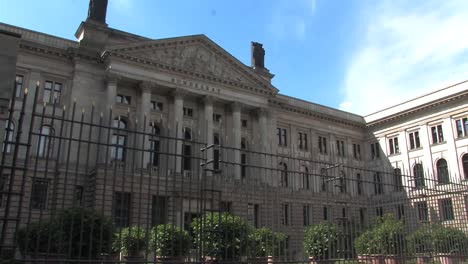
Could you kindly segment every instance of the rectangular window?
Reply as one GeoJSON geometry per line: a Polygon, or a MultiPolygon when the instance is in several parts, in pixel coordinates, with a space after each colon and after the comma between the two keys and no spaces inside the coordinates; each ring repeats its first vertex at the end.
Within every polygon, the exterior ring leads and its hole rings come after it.
{"type": "Polygon", "coordinates": [[[377,195],[383,194],[384,193],[383,189],[383,185],[381,176],[379,172],[375,172],[374,175],[374,193],[377,195]]]}
{"type": "Polygon", "coordinates": [[[35,178],[32,182],[31,201],[31,208],[33,209],[37,209],[44,210],[47,208],[48,188],[48,180],[35,178]]]}
{"type": "Polygon", "coordinates": [[[260,211],[259,204],[255,204],[254,207],[254,227],[258,228],[260,225],[260,211]]]}
{"type": "Polygon", "coordinates": [[[183,108],[183,115],[187,117],[193,117],[193,110],[192,108],[184,107],[183,108]]]}
{"type": "Polygon", "coordinates": [[[318,140],[319,152],[322,154],[327,154],[327,141],[326,137],[320,136],[319,135],[318,140]]]}
{"type": "Polygon", "coordinates": [[[4,176],[0,177],[0,208],[3,207],[4,203],[3,204],[4,196],[3,192],[7,192],[7,187],[8,175],[2,175],[4,176]]]}
{"type": "Polygon", "coordinates": [[[303,224],[304,226],[308,226],[312,223],[310,223],[311,210],[311,206],[309,205],[303,205],[303,224]]]}
{"type": "Polygon", "coordinates": [[[155,167],[159,166],[159,157],[160,145],[160,141],[158,140],[150,140],[150,162],[151,166],[155,166],[155,167]]]}
{"type": "Polygon", "coordinates": [[[247,128],[247,123],[248,125],[247,120],[243,119],[242,119],[241,122],[241,124],[243,128],[247,128]]]}
{"type": "Polygon", "coordinates": [[[454,212],[453,208],[452,199],[450,198],[446,198],[448,199],[443,199],[439,200],[439,207],[440,217],[442,221],[445,221],[454,220],[454,212]]]}
{"type": "Polygon", "coordinates": [[[371,159],[376,159],[380,158],[380,144],[377,142],[373,143],[371,143],[371,159]]]}
{"type": "Polygon", "coordinates": [[[163,196],[156,196],[156,195],[152,197],[152,209],[151,222],[152,226],[158,225],[161,224],[166,224],[167,222],[168,206],[168,198],[163,196]]]}
{"type": "Polygon", "coordinates": [[[222,115],[217,113],[213,113],[213,122],[218,123],[220,123],[222,119],[222,115]]]}
{"type": "Polygon", "coordinates": [[[323,219],[324,221],[328,220],[328,207],[324,206],[323,209],[323,219]]]}
{"type": "Polygon", "coordinates": [[[283,128],[277,128],[278,145],[286,147],[287,145],[287,130],[283,128]]]}
{"type": "Polygon", "coordinates": [[[130,105],[131,103],[131,96],[121,95],[123,94],[117,94],[116,99],[116,103],[125,104],[130,105]]]}
{"type": "Polygon", "coordinates": [[[365,225],[366,213],[367,209],[365,208],[360,208],[359,210],[359,214],[361,227],[365,225]]]}
{"type": "Polygon", "coordinates": [[[298,134],[298,145],[300,150],[307,150],[308,148],[308,135],[306,133],[300,132],[298,134]]]}
{"type": "Polygon", "coordinates": [[[383,207],[376,207],[376,216],[381,217],[383,216],[383,207]]]}
{"type": "Polygon", "coordinates": [[[227,212],[231,213],[232,211],[232,202],[230,201],[221,201],[220,204],[220,212],[227,212]]]}
{"type": "Polygon", "coordinates": [[[77,185],[76,187],[75,185],[74,196],[74,206],[81,207],[83,202],[83,196],[84,190],[83,186],[81,186],[77,185]]]}
{"type": "Polygon", "coordinates": [[[117,227],[125,227],[129,226],[130,222],[130,216],[131,198],[131,194],[127,192],[115,192],[114,196],[113,209],[113,220],[117,227]]]}
{"type": "Polygon", "coordinates": [[[457,137],[459,138],[468,136],[468,119],[467,117],[456,120],[457,137]]]}
{"type": "Polygon", "coordinates": [[[396,204],[397,218],[399,220],[405,219],[404,218],[405,214],[404,205],[402,204],[398,204],[397,206],[396,204]]]}
{"type": "Polygon", "coordinates": [[[157,111],[158,111],[162,112],[163,110],[164,105],[163,104],[162,102],[155,101],[151,101],[151,106],[152,110],[157,111]]]}
{"type": "Polygon", "coordinates": [[[242,153],[241,156],[241,178],[244,179],[245,179],[247,170],[247,158],[245,153],[242,153]]]}
{"type": "Polygon", "coordinates": [[[421,147],[420,143],[419,132],[420,131],[417,131],[409,133],[410,149],[417,149],[421,147]]]}
{"type": "Polygon", "coordinates": [[[16,89],[15,96],[18,98],[22,98],[23,96],[23,90],[24,76],[20,75],[16,75],[16,89]]]}
{"type": "Polygon", "coordinates": [[[442,126],[443,125],[439,125],[431,127],[432,143],[433,144],[443,143],[444,141],[442,126]]]}
{"type": "Polygon", "coordinates": [[[259,225],[259,205],[257,204],[248,203],[247,213],[248,215],[248,221],[254,225],[254,227],[258,227],[259,225]]]}
{"type": "Polygon", "coordinates": [[[398,137],[394,137],[389,139],[389,154],[391,155],[398,154],[400,153],[399,148],[398,137]]]}
{"type": "Polygon", "coordinates": [[[362,186],[363,184],[361,176],[360,172],[359,174],[358,172],[356,176],[357,180],[357,193],[358,195],[362,195],[363,194],[363,190],[362,186]]]}
{"type": "Polygon", "coordinates": [[[289,225],[289,219],[290,221],[289,216],[290,216],[289,213],[289,204],[282,204],[282,224],[285,225],[289,225]]]}
{"type": "Polygon", "coordinates": [[[111,154],[112,160],[121,161],[125,161],[126,150],[125,145],[126,147],[126,135],[113,134],[112,141],[111,154]]]}
{"type": "Polygon", "coordinates": [[[427,222],[428,220],[428,206],[426,201],[422,201],[424,202],[416,202],[415,204],[416,210],[417,208],[418,220],[420,221],[427,222]]]}
{"type": "Polygon", "coordinates": [[[182,166],[183,170],[187,170],[187,171],[191,170],[191,145],[183,145],[183,151],[182,166]]]}
{"type": "Polygon", "coordinates": [[[56,100],[57,104],[60,100],[60,98],[62,90],[62,84],[57,82],[50,81],[46,81],[44,86],[44,90],[43,101],[46,103],[54,103],[54,100],[56,100]]]}
{"type": "Polygon", "coordinates": [[[353,157],[358,160],[362,159],[361,158],[360,144],[355,144],[354,142],[353,147],[353,157]]]}
{"type": "Polygon", "coordinates": [[[344,145],[344,141],[340,140],[337,140],[336,142],[337,152],[338,156],[342,156],[343,158],[345,156],[344,145]]]}

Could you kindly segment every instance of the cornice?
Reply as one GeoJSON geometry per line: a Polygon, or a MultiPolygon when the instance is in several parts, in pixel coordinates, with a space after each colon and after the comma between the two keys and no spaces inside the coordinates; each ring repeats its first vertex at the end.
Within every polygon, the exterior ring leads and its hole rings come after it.
{"type": "Polygon", "coordinates": [[[395,120],[401,118],[427,110],[450,102],[456,100],[467,97],[468,95],[468,91],[463,91],[463,92],[434,101],[421,105],[417,106],[406,111],[397,113],[393,115],[387,116],[383,118],[366,124],[366,127],[373,127],[387,123],[395,120]]]}
{"type": "Polygon", "coordinates": [[[82,59],[93,62],[97,63],[101,63],[100,57],[95,55],[89,54],[82,52],[78,49],[71,47],[67,49],[62,49],[46,46],[31,42],[27,41],[22,41],[19,47],[23,50],[34,53],[59,58],[67,60],[82,59]]]}
{"type": "Polygon", "coordinates": [[[142,65],[154,67],[169,73],[174,73],[188,77],[193,78],[204,81],[220,84],[231,87],[244,89],[244,90],[259,94],[263,96],[274,96],[274,92],[266,90],[257,88],[238,82],[230,80],[223,79],[209,75],[204,74],[199,72],[191,71],[178,67],[154,61],[132,56],[112,51],[105,51],[101,58],[103,61],[110,57],[116,57],[125,60],[134,62],[142,65]]]}
{"type": "Polygon", "coordinates": [[[287,105],[279,100],[270,99],[269,102],[270,104],[283,110],[297,114],[301,114],[310,117],[312,117],[326,121],[327,121],[356,128],[360,128],[362,129],[366,127],[364,123],[361,123],[350,121],[321,113],[301,108],[288,105],[287,105]]]}

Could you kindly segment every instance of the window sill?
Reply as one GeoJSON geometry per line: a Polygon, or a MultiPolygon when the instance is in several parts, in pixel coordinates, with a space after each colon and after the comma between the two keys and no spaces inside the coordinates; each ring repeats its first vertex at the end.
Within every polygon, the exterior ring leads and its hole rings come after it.
{"type": "Polygon", "coordinates": [[[390,154],[389,153],[388,157],[392,157],[397,156],[402,154],[399,152],[396,153],[390,154]]]}
{"type": "Polygon", "coordinates": [[[418,148],[409,149],[408,151],[411,152],[413,152],[424,149],[422,147],[418,147],[418,148]]]}
{"type": "Polygon", "coordinates": [[[435,146],[442,145],[446,143],[446,141],[444,141],[440,142],[432,143],[431,146],[435,146]]]}
{"type": "Polygon", "coordinates": [[[459,140],[468,139],[468,135],[464,135],[466,136],[461,136],[456,138],[455,140],[459,140]]]}

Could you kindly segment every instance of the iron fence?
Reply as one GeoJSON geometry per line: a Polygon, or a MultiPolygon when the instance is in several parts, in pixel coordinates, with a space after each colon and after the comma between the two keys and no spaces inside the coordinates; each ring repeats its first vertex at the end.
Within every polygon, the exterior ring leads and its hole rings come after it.
{"type": "Polygon", "coordinates": [[[52,104],[39,102],[39,84],[32,95],[25,90],[21,99],[13,97],[5,120],[0,169],[0,215],[1,233],[0,246],[3,260],[26,263],[73,262],[102,263],[206,262],[285,263],[337,262],[368,263],[437,262],[464,261],[468,251],[467,224],[468,187],[460,175],[443,170],[434,173],[417,169],[411,172],[392,168],[386,159],[371,161],[358,157],[351,163],[330,149],[326,159],[306,149],[291,149],[285,153],[273,146],[260,146],[260,138],[242,139],[239,148],[231,147],[222,128],[217,132],[209,131],[206,125],[201,132],[183,122],[163,126],[146,115],[141,115],[116,107],[101,113],[102,108],[93,104],[83,110],[75,100],[68,109],[56,99],[52,104]]]}

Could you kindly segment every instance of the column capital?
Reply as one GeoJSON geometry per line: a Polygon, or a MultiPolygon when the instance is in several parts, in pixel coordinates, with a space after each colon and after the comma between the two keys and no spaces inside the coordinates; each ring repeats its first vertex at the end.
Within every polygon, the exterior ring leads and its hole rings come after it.
{"type": "Polygon", "coordinates": [[[232,102],[230,105],[231,110],[234,112],[240,112],[242,108],[242,104],[239,102],[232,102]]]}
{"type": "Polygon", "coordinates": [[[151,92],[151,88],[154,87],[154,84],[148,81],[143,81],[138,84],[138,85],[142,92],[151,92]]]}
{"type": "Polygon", "coordinates": [[[269,111],[267,108],[260,107],[262,108],[257,108],[256,111],[259,117],[265,117],[265,119],[268,115],[269,111]]]}
{"type": "Polygon", "coordinates": [[[178,88],[174,89],[171,93],[171,94],[174,98],[175,99],[182,99],[188,95],[188,92],[185,90],[178,88]]]}
{"type": "Polygon", "coordinates": [[[210,95],[207,95],[202,97],[202,102],[206,105],[213,105],[214,101],[216,100],[215,97],[214,97],[210,95]]]}
{"type": "Polygon", "coordinates": [[[111,84],[117,85],[117,83],[121,80],[121,76],[114,73],[107,73],[106,78],[107,84],[109,85],[113,85],[111,84]]]}

